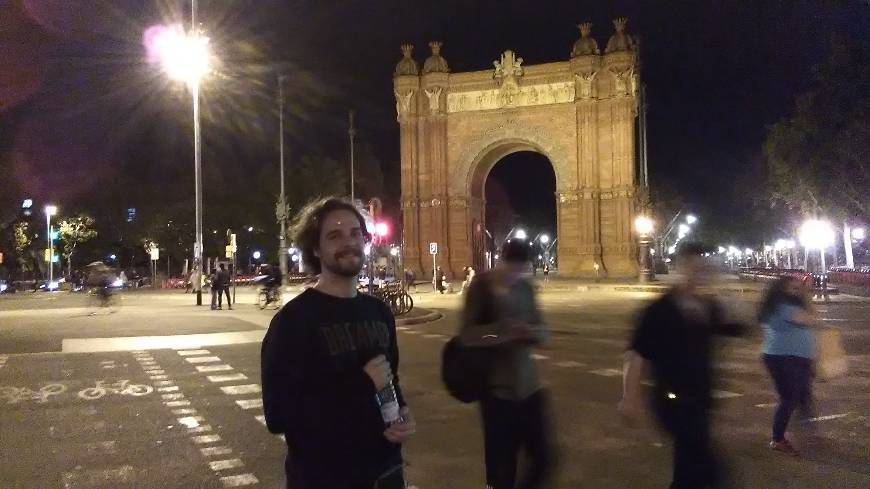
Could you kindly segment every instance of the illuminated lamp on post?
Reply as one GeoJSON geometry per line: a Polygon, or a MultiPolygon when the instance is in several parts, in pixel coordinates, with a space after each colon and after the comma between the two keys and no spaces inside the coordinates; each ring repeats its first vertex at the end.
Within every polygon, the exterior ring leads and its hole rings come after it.
{"type": "Polygon", "coordinates": [[[638,235],[639,255],[639,272],[638,281],[641,283],[646,283],[650,281],[654,278],[651,266],[650,251],[650,246],[652,242],[651,236],[654,228],[654,223],[649,217],[641,215],[635,219],[635,229],[638,235]]]}

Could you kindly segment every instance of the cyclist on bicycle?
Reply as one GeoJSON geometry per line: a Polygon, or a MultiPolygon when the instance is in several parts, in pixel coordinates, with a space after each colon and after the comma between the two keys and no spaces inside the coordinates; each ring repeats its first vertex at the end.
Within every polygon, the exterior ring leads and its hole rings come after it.
{"type": "Polygon", "coordinates": [[[280,288],[283,278],[279,267],[275,265],[264,265],[261,270],[261,273],[267,277],[262,281],[265,292],[266,290],[270,302],[276,300],[280,293],[280,288]]]}

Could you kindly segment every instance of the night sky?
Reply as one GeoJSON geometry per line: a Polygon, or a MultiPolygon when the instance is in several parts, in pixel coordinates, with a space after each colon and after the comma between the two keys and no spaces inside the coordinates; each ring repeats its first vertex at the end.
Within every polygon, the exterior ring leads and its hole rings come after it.
{"type": "MultiPolygon", "coordinates": [[[[221,60],[204,89],[205,165],[228,168],[212,185],[242,185],[244,177],[276,162],[275,72],[288,74],[288,142],[291,165],[293,156],[319,151],[343,162],[347,155],[346,114],[349,107],[358,111],[358,142],[371,144],[389,183],[398,184],[398,138],[391,79],[402,41],[416,44],[415,57],[422,65],[430,39],[444,41],[442,53],[453,71],[487,69],[504,49],[514,49],[527,65],[568,59],[579,21],[593,22],[593,34],[602,50],[613,30],[611,18],[628,16],[628,32],[642,41],[642,79],[647,86],[649,163],[653,184],[675,189],[708,223],[739,223],[743,211],[739,176],[757,172],[766,127],[791,112],[796,96],[811,87],[814,66],[824,59],[834,32],[868,38],[870,7],[866,1],[799,1],[595,2],[530,0],[350,1],[199,0],[200,18],[221,60]]],[[[145,62],[141,33],[150,25],[186,17],[187,2],[160,1],[68,2],[13,0],[0,3],[0,130],[0,152],[12,165],[11,177],[29,197],[86,201],[106,188],[106,176],[130,166],[148,169],[148,179],[187,180],[192,172],[189,104],[182,91],[145,62]]],[[[512,203],[518,209],[552,206],[552,193],[540,192],[512,203]]],[[[493,172],[507,189],[523,170],[498,167],[493,172]]]]}

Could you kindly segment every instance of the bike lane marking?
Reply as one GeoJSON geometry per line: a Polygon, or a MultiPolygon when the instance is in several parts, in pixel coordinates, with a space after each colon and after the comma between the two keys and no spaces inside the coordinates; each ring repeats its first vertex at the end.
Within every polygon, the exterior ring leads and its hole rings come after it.
{"type": "MultiPolygon", "coordinates": [[[[223,441],[219,433],[215,433],[210,424],[206,424],[203,416],[199,415],[197,409],[190,407],[171,409],[172,414],[178,416],[186,415],[177,419],[178,423],[187,428],[191,442],[198,446],[202,456],[207,458],[224,456],[233,453],[232,448],[225,445],[215,446],[223,441]]],[[[259,484],[259,480],[252,473],[232,474],[226,473],[245,466],[240,458],[222,460],[208,460],[208,466],[225,487],[259,484]]],[[[173,408],[177,406],[190,406],[190,401],[184,398],[184,394],[178,386],[166,376],[164,370],[160,369],[163,384],[158,389],[164,404],[168,408],[173,408]]],[[[143,370],[156,363],[151,355],[145,351],[139,350],[133,352],[135,358],[142,366],[143,370]]]]}

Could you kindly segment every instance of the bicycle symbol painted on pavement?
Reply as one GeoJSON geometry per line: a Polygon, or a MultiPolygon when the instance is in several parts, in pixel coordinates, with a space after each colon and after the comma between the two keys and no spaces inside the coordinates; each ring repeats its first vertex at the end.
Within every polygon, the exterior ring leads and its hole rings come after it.
{"type": "Polygon", "coordinates": [[[108,383],[105,381],[96,381],[95,386],[86,388],[78,392],[78,397],[85,400],[94,400],[99,399],[108,394],[130,395],[136,397],[147,395],[153,392],[153,387],[142,384],[130,384],[130,380],[120,380],[113,383],[108,383]]]}
{"type": "Polygon", "coordinates": [[[55,383],[51,384],[47,384],[34,391],[26,387],[0,386],[0,398],[5,399],[6,404],[16,404],[20,402],[33,400],[39,403],[46,403],[49,397],[59,395],[68,389],[64,384],[55,383]]]}

